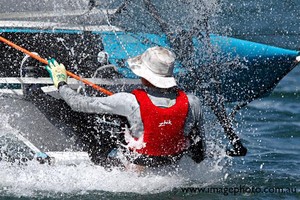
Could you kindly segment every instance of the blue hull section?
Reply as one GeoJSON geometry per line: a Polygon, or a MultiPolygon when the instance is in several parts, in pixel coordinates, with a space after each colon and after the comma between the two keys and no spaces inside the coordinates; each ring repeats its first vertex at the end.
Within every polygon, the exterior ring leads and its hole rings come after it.
{"type": "MultiPolygon", "coordinates": [[[[199,71],[205,71],[205,67],[211,63],[224,66],[222,73],[218,75],[221,82],[221,88],[219,93],[223,94],[228,102],[241,101],[246,101],[266,95],[272,90],[283,77],[295,67],[295,60],[299,53],[298,51],[289,50],[262,44],[233,38],[215,35],[210,35],[210,42],[213,47],[215,56],[204,56],[201,51],[205,51],[200,41],[194,39],[194,46],[196,50],[194,59],[199,71]],[[230,63],[225,66],[224,63],[230,63]],[[232,61],[235,61],[232,65],[232,61]]],[[[110,55],[110,62],[118,66],[124,66],[119,68],[119,72],[123,74],[126,78],[137,78],[126,66],[125,60],[129,57],[133,57],[140,54],[150,47],[155,45],[170,47],[166,35],[122,33],[124,32],[110,33],[101,33],[104,48],[110,55]]],[[[182,67],[178,62],[175,68],[175,74],[180,77],[180,84],[187,86],[191,81],[183,76],[188,76],[187,69],[182,67]]],[[[194,87],[190,89],[196,92],[200,93],[203,88],[199,83],[199,87],[194,87]]]]}
{"type": "Polygon", "coordinates": [[[271,92],[272,90],[284,76],[290,72],[296,65],[296,57],[299,56],[299,52],[257,43],[247,41],[243,40],[218,36],[212,36],[211,39],[212,43],[220,48],[220,51],[225,59],[238,59],[240,63],[240,67],[234,68],[233,70],[229,68],[222,76],[222,92],[229,101],[240,101],[263,96],[271,92]]]}

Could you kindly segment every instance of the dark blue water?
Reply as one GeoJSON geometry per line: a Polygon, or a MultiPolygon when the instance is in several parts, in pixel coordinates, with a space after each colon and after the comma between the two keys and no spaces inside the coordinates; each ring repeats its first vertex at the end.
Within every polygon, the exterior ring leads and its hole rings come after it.
{"type": "MultiPolygon", "coordinates": [[[[256,187],[276,187],[297,188],[299,193],[300,182],[299,158],[300,143],[299,139],[300,135],[300,110],[299,105],[300,101],[299,84],[299,79],[300,71],[298,67],[286,77],[269,97],[254,101],[245,109],[241,113],[238,120],[241,123],[238,129],[245,140],[250,152],[243,160],[235,159],[232,170],[236,171],[235,172],[231,181],[227,180],[229,185],[244,184],[256,187]]],[[[266,197],[270,198],[293,198],[298,199],[300,193],[291,195],[267,194],[258,194],[254,196],[264,198],[266,197]]]]}
{"type": "MultiPolygon", "coordinates": [[[[237,114],[235,128],[249,150],[248,156],[241,158],[229,158],[222,156],[208,160],[200,165],[193,164],[190,160],[184,160],[177,171],[165,170],[169,172],[152,172],[144,176],[139,176],[133,173],[116,171],[108,172],[101,168],[84,164],[77,166],[42,166],[33,164],[26,167],[18,167],[5,164],[1,164],[0,179],[0,199],[13,199],[17,198],[26,199],[126,199],[216,199],[300,199],[300,112],[300,68],[299,66],[286,76],[269,96],[252,102],[237,114]]],[[[299,24],[300,18],[300,5],[298,0],[278,0],[269,2],[262,0],[249,1],[243,0],[231,1],[224,1],[220,15],[214,28],[218,33],[231,35],[241,38],[274,45],[297,50],[300,46],[300,28],[299,24]]],[[[218,127],[209,132],[209,138],[224,138],[218,127]]],[[[7,131],[15,131],[5,123],[5,114],[4,113],[1,129],[7,131]]],[[[210,146],[209,149],[215,148],[210,146]]]]}
{"type": "MultiPolygon", "coordinates": [[[[252,197],[256,199],[299,199],[300,177],[299,162],[300,138],[300,78],[299,80],[300,71],[299,66],[282,80],[269,97],[257,100],[249,104],[237,117],[238,129],[249,150],[249,154],[243,159],[235,158],[233,162],[230,175],[228,179],[224,181],[224,185],[231,187],[242,185],[248,185],[249,187],[270,188],[275,187],[282,188],[297,189],[298,194],[282,194],[270,193],[272,190],[267,193],[248,194],[233,196],[235,198],[248,197],[252,197]]],[[[239,1],[228,1],[223,8],[223,17],[219,25],[224,29],[227,25],[231,30],[231,35],[241,38],[291,49],[299,49],[300,44],[299,35],[299,1],[272,1],[268,2],[259,0],[251,1],[237,0],[239,1]]],[[[211,195],[214,197],[219,198],[220,196],[211,195]]]]}

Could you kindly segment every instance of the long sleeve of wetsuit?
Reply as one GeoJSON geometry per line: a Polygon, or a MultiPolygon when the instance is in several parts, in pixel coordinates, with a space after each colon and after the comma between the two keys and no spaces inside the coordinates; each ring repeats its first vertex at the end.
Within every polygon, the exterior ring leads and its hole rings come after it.
{"type": "Polygon", "coordinates": [[[140,108],[139,107],[134,95],[130,93],[117,93],[113,95],[106,97],[89,97],[79,94],[73,90],[67,85],[64,85],[59,88],[59,92],[61,96],[71,108],[75,111],[89,113],[106,113],[119,115],[127,117],[136,109],[140,108]]]}

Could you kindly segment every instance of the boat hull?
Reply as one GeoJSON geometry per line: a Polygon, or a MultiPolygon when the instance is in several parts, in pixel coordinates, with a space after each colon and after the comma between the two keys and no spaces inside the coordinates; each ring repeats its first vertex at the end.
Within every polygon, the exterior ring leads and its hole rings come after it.
{"type": "MultiPolygon", "coordinates": [[[[214,94],[220,94],[224,96],[226,102],[250,101],[268,94],[286,74],[296,66],[296,58],[299,52],[247,41],[215,35],[211,35],[207,44],[194,37],[193,41],[194,52],[193,59],[194,66],[184,66],[181,62],[177,62],[174,72],[178,79],[180,85],[190,92],[194,92],[201,96],[205,89],[210,91],[214,94]],[[201,79],[203,74],[207,75],[210,79],[201,79]],[[211,51],[205,52],[209,46],[211,51]]],[[[109,55],[109,63],[116,66],[114,73],[102,71],[99,78],[108,78],[103,83],[104,87],[114,92],[131,91],[137,83],[131,81],[138,79],[126,65],[126,60],[142,53],[148,48],[157,45],[167,47],[172,46],[165,35],[108,31],[53,30],[3,28],[0,35],[19,45],[39,54],[44,59],[54,58],[66,65],[69,71],[87,78],[91,78],[100,67],[98,52],[106,51],[109,55]]],[[[51,152],[73,151],[84,152],[83,159],[98,157],[89,150],[91,146],[99,147],[101,143],[97,140],[97,135],[103,136],[111,128],[120,128],[125,119],[114,116],[105,116],[109,121],[100,123],[97,129],[86,130],[86,127],[94,127],[96,116],[72,111],[63,101],[52,97],[41,92],[28,102],[20,100],[21,104],[15,101],[19,106],[25,104],[38,111],[29,110],[21,113],[21,117],[10,121],[17,126],[16,129],[22,132],[21,136],[30,141],[33,145],[45,147],[42,149],[30,148],[30,159],[36,158],[44,160],[51,156],[51,152]],[[36,115],[32,116],[32,113],[37,113],[41,116],[46,116],[45,123],[35,129],[28,129],[27,123],[32,123],[29,118],[32,117],[36,120],[36,115]],[[55,132],[60,132],[59,137],[61,142],[51,139],[47,140],[43,138],[56,137],[43,128],[47,125],[55,132]],[[117,121],[117,127],[110,127],[111,121],[117,121]],[[58,109],[53,107],[58,105],[58,109]]],[[[23,84],[22,79],[4,79],[14,77],[18,78],[23,75],[21,65],[24,54],[1,43],[0,48],[2,52],[0,62],[0,88],[4,88],[9,91],[18,88],[23,84]]],[[[39,79],[31,80],[30,84],[49,85],[51,81],[48,74],[45,70],[37,68],[39,77],[48,77],[40,83],[39,79]]],[[[28,64],[36,67],[41,64],[33,60],[28,64]]],[[[6,110],[1,111],[8,114],[11,112],[6,105],[6,110]]],[[[98,148],[93,152],[100,152],[98,148]]],[[[3,103],[10,101],[6,99],[3,103]]]]}
{"type": "MultiPolygon", "coordinates": [[[[204,90],[213,90],[213,93],[223,94],[227,102],[250,101],[256,98],[269,94],[282,78],[296,66],[296,58],[299,54],[299,52],[238,39],[214,35],[210,35],[209,42],[213,49],[212,56],[208,56],[203,42],[193,38],[194,51],[194,66],[183,66],[180,62],[176,64],[175,73],[179,81],[180,85],[190,92],[194,92],[201,95],[204,90]],[[195,81],[195,74],[191,73],[191,68],[195,69],[199,76],[205,74],[219,82],[218,89],[213,85],[208,85],[207,80],[201,79],[195,81]],[[197,84],[189,84],[192,80],[197,84]]],[[[140,54],[150,47],[155,45],[170,47],[170,43],[165,35],[150,34],[142,33],[130,33],[118,31],[101,31],[57,30],[19,29],[3,28],[1,35],[21,46],[39,54],[42,58],[54,58],[66,65],[69,71],[88,78],[100,67],[98,56],[99,52],[104,51],[109,54],[109,62],[115,65],[118,73],[122,78],[131,79],[138,79],[127,66],[126,61],[129,57],[133,57],[140,54]]],[[[0,47],[2,53],[0,63],[1,77],[20,77],[20,64],[24,56],[23,54],[3,44],[0,47]]],[[[47,71],[40,72],[41,76],[48,77],[47,71]]],[[[112,88],[113,92],[118,92],[119,86],[116,89],[112,88]]]]}

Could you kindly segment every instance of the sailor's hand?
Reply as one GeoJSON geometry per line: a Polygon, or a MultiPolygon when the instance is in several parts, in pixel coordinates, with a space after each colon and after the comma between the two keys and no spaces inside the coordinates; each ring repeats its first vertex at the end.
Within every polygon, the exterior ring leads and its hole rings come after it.
{"type": "Polygon", "coordinates": [[[58,84],[61,82],[67,82],[67,75],[65,67],[63,64],[59,64],[55,59],[51,59],[49,60],[48,61],[48,65],[46,66],[46,70],[48,71],[53,82],[55,87],[58,88],[58,84]]]}

